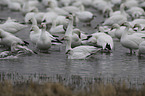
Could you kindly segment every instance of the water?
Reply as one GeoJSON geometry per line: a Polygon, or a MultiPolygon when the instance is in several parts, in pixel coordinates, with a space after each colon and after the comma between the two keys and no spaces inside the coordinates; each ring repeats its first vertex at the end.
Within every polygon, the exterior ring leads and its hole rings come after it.
{"type": "MultiPolygon", "coordinates": [[[[133,82],[137,79],[139,79],[144,82],[145,76],[144,77],[145,71],[145,55],[140,58],[139,58],[134,54],[132,55],[128,54],[129,50],[123,47],[122,46],[118,40],[114,38],[114,45],[115,45],[114,49],[112,53],[98,53],[94,56],[91,58],[87,60],[70,60],[66,59],[65,51],[65,45],[60,46],[52,46],[52,47],[49,51],[49,53],[41,53],[35,54],[31,56],[22,56],[16,59],[4,60],[0,60],[0,72],[12,73],[16,72],[23,75],[24,74],[48,74],[46,75],[52,77],[57,74],[65,76],[78,75],[82,77],[90,77],[94,78],[95,77],[100,76],[103,78],[116,78],[120,79],[121,78],[125,79],[126,78],[130,78],[133,82]]],[[[98,13],[96,13],[97,17],[92,22],[91,21],[92,27],[83,27],[83,24],[79,23],[77,26],[82,30],[89,33],[93,33],[97,30],[93,28],[98,24],[104,20],[104,18],[98,13]]],[[[0,18],[5,18],[5,19],[9,16],[16,19],[21,22],[23,22],[23,17],[21,13],[17,12],[12,12],[6,8],[7,9],[1,10],[0,11],[0,18]]],[[[30,25],[29,27],[15,34],[24,40],[30,42],[29,48],[34,49],[34,47],[29,38],[29,33],[30,25]]],[[[96,12],[94,10],[90,10],[94,12],[96,12]]]]}

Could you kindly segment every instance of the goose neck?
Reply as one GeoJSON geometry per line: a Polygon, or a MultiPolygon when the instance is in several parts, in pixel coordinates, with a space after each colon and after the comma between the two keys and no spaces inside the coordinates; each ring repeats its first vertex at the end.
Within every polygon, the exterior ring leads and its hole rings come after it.
{"type": "Polygon", "coordinates": [[[130,26],[126,26],[126,28],[125,28],[123,33],[121,37],[122,38],[124,38],[128,33],[130,26]]]}
{"type": "Polygon", "coordinates": [[[139,24],[137,32],[141,32],[141,26],[139,24]]]}
{"type": "Polygon", "coordinates": [[[65,35],[66,36],[72,35],[73,27],[73,17],[70,21],[69,19],[69,22],[65,35]]]}
{"type": "Polygon", "coordinates": [[[71,46],[71,37],[70,39],[66,41],[66,52],[71,49],[72,49],[71,46]]]}

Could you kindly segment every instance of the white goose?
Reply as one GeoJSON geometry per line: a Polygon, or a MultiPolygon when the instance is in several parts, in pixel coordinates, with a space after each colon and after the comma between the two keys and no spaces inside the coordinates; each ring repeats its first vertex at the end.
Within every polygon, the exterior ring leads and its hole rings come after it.
{"type": "Polygon", "coordinates": [[[65,29],[64,31],[63,25],[60,25],[56,26],[56,23],[55,19],[52,23],[52,25],[49,31],[51,34],[65,34],[65,29]]]}
{"type": "Polygon", "coordinates": [[[139,7],[131,7],[131,8],[127,10],[127,13],[131,15],[133,19],[136,18],[140,18],[140,16],[144,16],[145,14],[144,9],[139,7]]]}
{"type": "Polygon", "coordinates": [[[80,32],[78,31],[74,31],[73,28],[74,28],[73,23],[73,16],[71,15],[66,18],[70,20],[66,31],[65,34],[65,36],[70,36],[71,40],[72,38],[71,43],[71,47],[75,47],[81,44],[80,32]]]}
{"type": "Polygon", "coordinates": [[[97,52],[97,48],[93,46],[78,46],[74,48],[71,48],[71,40],[72,40],[70,36],[65,36],[65,39],[67,43],[66,44],[66,50],[67,58],[70,59],[85,59],[89,56],[92,55],[92,54],[97,52]]]}
{"type": "Polygon", "coordinates": [[[38,26],[36,25],[34,25],[32,26],[30,31],[31,31],[29,36],[32,43],[35,44],[36,44],[37,41],[41,33],[41,32],[38,26]]]}
{"type": "Polygon", "coordinates": [[[129,15],[125,12],[124,7],[125,9],[125,4],[121,4],[120,7],[120,11],[118,11],[112,12],[111,10],[110,16],[117,15],[122,15],[126,17],[129,17],[129,15]]]}
{"type": "Polygon", "coordinates": [[[89,12],[90,11],[85,11],[84,7],[81,3],[80,7],[81,7],[80,11],[75,13],[76,17],[82,22],[90,22],[93,18],[94,17],[93,13],[89,12]]]}
{"type": "Polygon", "coordinates": [[[99,27],[99,31],[101,32],[92,34],[92,36],[96,38],[97,42],[97,46],[104,48],[102,49],[105,50],[106,49],[111,50],[115,47],[114,46],[113,40],[111,36],[105,33],[104,34],[104,30],[103,27],[99,27]]]}
{"type": "Polygon", "coordinates": [[[0,44],[7,45],[5,46],[12,47],[10,46],[14,43],[23,44],[27,43],[14,35],[1,29],[0,30],[0,37],[1,39],[0,44]]]}
{"type": "Polygon", "coordinates": [[[60,8],[57,6],[52,2],[48,3],[50,4],[50,7],[46,9],[50,12],[53,11],[51,12],[56,12],[58,15],[67,16],[69,15],[69,12],[65,11],[64,9],[60,8]]]}
{"type": "Polygon", "coordinates": [[[4,24],[0,24],[0,28],[6,31],[14,34],[15,33],[27,27],[27,25],[20,24],[16,22],[15,22],[12,20],[7,20],[4,24]]]}
{"type": "Polygon", "coordinates": [[[24,15],[29,12],[37,12],[38,8],[34,6],[31,6],[28,1],[29,0],[25,0],[24,4],[23,2],[22,10],[21,10],[24,15]]]}
{"type": "Polygon", "coordinates": [[[127,18],[122,15],[114,15],[108,18],[104,21],[103,25],[108,25],[119,24],[120,25],[126,21],[127,21],[127,18]]]}
{"type": "Polygon", "coordinates": [[[120,41],[123,47],[130,49],[130,53],[132,53],[132,50],[137,50],[139,48],[139,44],[143,41],[144,41],[143,37],[145,37],[145,34],[139,33],[135,33],[131,34],[127,33],[130,31],[128,31],[130,27],[131,29],[131,25],[127,22],[124,23],[124,24],[126,27],[123,33],[120,41]]]}
{"type": "Polygon", "coordinates": [[[53,21],[54,20],[58,17],[57,16],[59,15],[54,12],[49,12],[45,13],[45,15],[43,17],[42,21],[46,23],[47,24],[51,24],[53,21]]]}
{"type": "Polygon", "coordinates": [[[142,41],[139,45],[138,57],[139,56],[141,56],[141,54],[145,54],[145,41],[142,41]]]}
{"type": "Polygon", "coordinates": [[[51,46],[51,37],[48,37],[46,31],[46,25],[44,24],[42,24],[42,30],[40,35],[36,43],[36,47],[41,50],[48,50],[51,46]]]}
{"type": "Polygon", "coordinates": [[[25,16],[25,23],[29,23],[31,18],[35,17],[35,18],[39,24],[40,23],[41,23],[43,18],[45,14],[44,12],[28,12],[25,16]]]}
{"type": "MultiPolygon", "coordinates": [[[[116,38],[118,38],[120,40],[123,33],[126,27],[118,25],[119,24],[113,24],[111,29],[116,29],[114,34],[116,38]]],[[[134,33],[133,29],[131,27],[129,30],[130,34],[134,33]]]]}
{"type": "Polygon", "coordinates": [[[6,0],[8,4],[8,8],[11,10],[16,11],[20,11],[21,9],[21,4],[17,2],[14,2],[10,0],[6,0]]]}

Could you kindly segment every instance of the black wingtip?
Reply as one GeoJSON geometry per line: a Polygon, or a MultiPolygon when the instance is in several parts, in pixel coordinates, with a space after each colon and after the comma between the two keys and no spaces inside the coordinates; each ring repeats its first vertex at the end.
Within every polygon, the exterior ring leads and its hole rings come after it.
{"type": "Polygon", "coordinates": [[[26,41],[22,41],[24,42],[24,46],[25,44],[26,46],[30,44],[26,41]]]}

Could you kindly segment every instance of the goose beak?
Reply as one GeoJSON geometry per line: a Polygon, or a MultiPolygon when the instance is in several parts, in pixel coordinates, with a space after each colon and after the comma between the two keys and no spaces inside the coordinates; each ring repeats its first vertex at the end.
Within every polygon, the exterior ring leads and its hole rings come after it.
{"type": "Polygon", "coordinates": [[[66,16],[66,19],[69,19],[69,16],[66,16]]]}
{"type": "Polygon", "coordinates": [[[59,40],[63,41],[64,39],[64,37],[59,40]]]}
{"type": "Polygon", "coordinates": [[[30,31],[33,31],[32,27],[31,29],[30,27],[30,31]]]}
{"type": "Polygon", "coordinates": [[[110,31],[114,30],[113,29],[113,27],[111,27],[110,31]]]}

